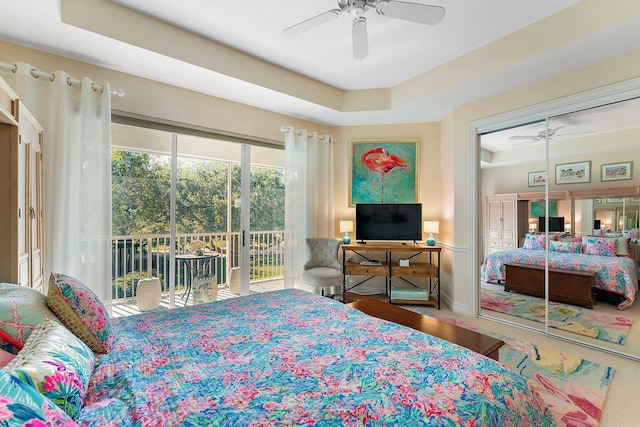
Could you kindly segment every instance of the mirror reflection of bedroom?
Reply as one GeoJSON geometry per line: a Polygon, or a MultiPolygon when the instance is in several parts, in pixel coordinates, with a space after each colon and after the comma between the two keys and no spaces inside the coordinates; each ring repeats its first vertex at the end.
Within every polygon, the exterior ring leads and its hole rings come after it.
{"type": "Polygon", "coordinates": [[[607,350],[640,357],[640,302],[636,301],[640,266],[639,216],[640,206],[640,176],[633,168],[640,165],[640,99],[624,101],[535,120],[522,121],[525,125],[509,126],[479,136],[483,157],[480,172],[480,197],[482,218],[480,222],[481,261],[480,282],[480,315],[538,330],[607,350]],[[548,312],[544,296],[548,296],[548,312]]]}

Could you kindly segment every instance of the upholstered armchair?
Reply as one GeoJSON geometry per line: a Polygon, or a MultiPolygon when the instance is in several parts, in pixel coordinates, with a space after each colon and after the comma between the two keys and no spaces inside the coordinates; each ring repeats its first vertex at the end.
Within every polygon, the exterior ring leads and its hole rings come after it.
{"type": "Polygon", "coordinates": [[[321,295],[325,296],[325,289],[335,287],[340,289],[343,284],[343,277],[342,266],[338,258],[338,253],[342,240],[330,238],[308,238],[306,241],[309,254],[309,257],[304,266],[303,277],[303,283],[314,288],[320,288],[321,295]]]}

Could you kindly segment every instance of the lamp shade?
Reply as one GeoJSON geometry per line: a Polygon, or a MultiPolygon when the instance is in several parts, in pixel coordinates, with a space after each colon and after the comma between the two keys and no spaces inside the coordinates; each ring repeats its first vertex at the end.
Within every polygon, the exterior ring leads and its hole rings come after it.
{"type": "Polygon", "coordinates": [[[339,229],[341,233],[348,232],[353,232],[354,230],[354,224],[353,220],[340,220],[339,223],[339,229]]]}
{"type": "Polygon", "coordinates": [[[424,221],[423,226],[423,231],[426,233],[439,233],[439,221],[424,221]]]}

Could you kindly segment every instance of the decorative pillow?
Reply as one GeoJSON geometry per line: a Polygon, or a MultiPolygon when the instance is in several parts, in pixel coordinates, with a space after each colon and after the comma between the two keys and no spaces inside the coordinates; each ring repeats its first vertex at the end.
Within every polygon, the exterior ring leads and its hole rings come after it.
{"type": "Polygon", "coordinates": [[[111,326],[107,310],[99,299],[92,291],[79,281],[69,276],[53,272],[50,277],[47,303],[52,311],[67,328],[83,341],[96,353],[108,353],[112,344],[111,326]]]}
{"type": "Polygon", "coordinates": [[[77,425],[69,416],[47,398],[41,394],[33,387],[4,370],[0,370],[0,417],[3,426],[12,427],[35,426],[76,427],[77,425]]]}
{"type": "Polygon", "coordinates": [[[585,254],[589,255],[610,256],[616,256],[616,238],[587,237],[585,237],[583,241],[586,240],[586,245],[585,254]]]}
{"type": "Polygon", "coordinates": [[[523,245],[523,249],[534,250],[545,250],[545,234],[539,234],[535,235],[531,234],[527,234],[523,245]]]}
{"type": "Polygon", "coordinates": [[[48,308],[46,300],[46,296],[41,292],[32,288],[13,284],[0,283],[0,327],[2,332],[0,332],[0,347],[13,353],[17,353],[23,346],[31,332],[46,318],[57,320],[55,314],[48,308]]]}
{"type": "Polygon", "coordinates": [[[625,237],[619,237],[615,239],[616,245],[616,256],[626,257],[630,257],[629,249],[628,245],[629,241],[629,238],[625,237]]]}
{"type": "Polygon", "coordinates": [[[7,351],[0,349],[0,367],[4,367],[5,366],[14,359],[16,355],[7,351]]]}
{"type": "Polygon", "coordinates": [[[577,253],[581,253],[582,246],[581,242],[569,241],[551,241],[549,249],[552,252],[577,253]]]}
{"type": "Polygon", "coordinates": [[[24,347],[18,355],[4,368],[18,378],[29,384],[61,408],[70,416],[75,419],[81,408],[91,374],[95,365],[95,357],[92,351],[79,339],[63,326],[53,321],[47,319],[31,334],[24,347]]]}

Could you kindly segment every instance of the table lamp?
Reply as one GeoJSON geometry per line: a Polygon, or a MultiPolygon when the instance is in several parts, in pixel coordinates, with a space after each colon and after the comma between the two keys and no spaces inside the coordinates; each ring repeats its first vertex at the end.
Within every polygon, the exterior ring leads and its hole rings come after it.
{"type": "Polygon", "coordinates": [[[429,233],[429,237],[427,238],[426,243],[429,246],[433,246],[437,243],[433,236],[433,233],[438,233],[439,231],[439,221],[424,221],[423,226],[423,230],[425,233],[429,233]]]}
{"type": "Polygon", "coordinates": [[[339,223],[339,228],[341,233],[345,233],[343,239],[343,243],[345,244],[349,244],[351,240],[349,234],[347,233],[355,231],[354,230],[354,224],[352,220],[340,220],[339,223]]]}

